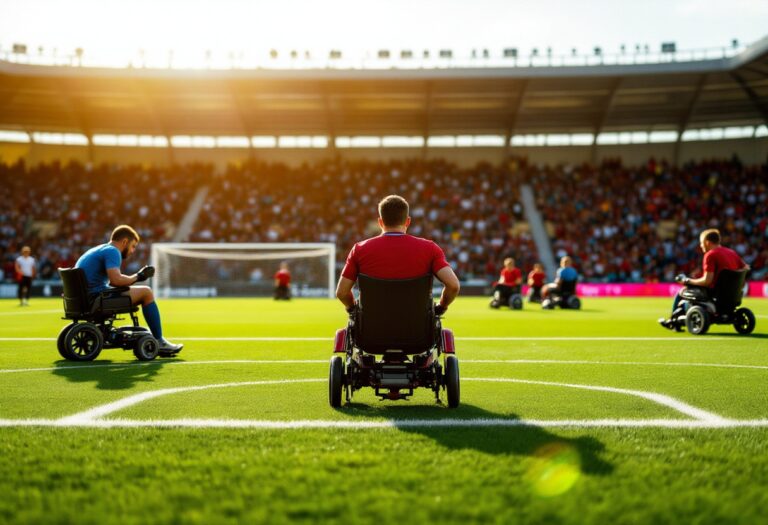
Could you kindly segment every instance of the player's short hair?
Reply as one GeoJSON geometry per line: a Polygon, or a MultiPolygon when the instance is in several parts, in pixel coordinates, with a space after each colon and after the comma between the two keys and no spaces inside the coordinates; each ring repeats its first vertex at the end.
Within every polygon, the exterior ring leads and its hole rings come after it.
{"type": "Polygon", "coordinates": [[[408,203],[403,197],[396,195],[389,195],[382,199],[379,203],[378,207],[379,215],[386,227],[394,227],[404,225],[409,214],[409,207],[408,203]]]}
{"type": "Polygon", "coordinates": [[[140,237],[138,233],[131,227],[127,225],[120,225],[115,228],[112,233],[110,240],[113,241],[120,241],[126,238],[138,242],[140,241],[140,237]]]}
{"type": "Polygon", "coordinates": [[[721,236],[719,230],[714,228],[712,229],[708,229],[703,231],[700,235],[700,241],[708,241],[714,244],[720,244],[721,240],[721,236]]]}
{"type": "Polygon", "coordinates": [[[510,264],[514,264],[515,263],[515,259],[511,257],[508,257],[503,260],[504,265],[510,264]]]}

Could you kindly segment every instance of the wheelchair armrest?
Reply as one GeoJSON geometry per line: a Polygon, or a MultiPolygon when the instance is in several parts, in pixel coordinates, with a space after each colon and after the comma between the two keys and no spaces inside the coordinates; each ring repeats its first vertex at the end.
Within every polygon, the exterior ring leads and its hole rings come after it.
{"type": "Polygon", "coordinates": [[[106,294],[112,294],[116,292],[120,292],[121,293],[130,291],[130,287],[126,286],[122,286],[124,287],[118,287],[110,288],[107,290],[101,292],[102,296],[106,294]]]}

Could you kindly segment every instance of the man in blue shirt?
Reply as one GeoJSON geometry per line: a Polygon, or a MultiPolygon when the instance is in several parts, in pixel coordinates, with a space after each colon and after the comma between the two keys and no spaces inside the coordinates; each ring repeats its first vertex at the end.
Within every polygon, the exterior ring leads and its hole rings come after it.
{"type": "Polygon", "coordinates": [[[177,353],[183,348],[183,344],[173,344],[163,337],[162,328],[159,311],[150,286],[131,286],[145,279],[155,272],[145,267],[135,274],[129,275],[122,274],[121,269],[122,260],[133,254],[140,239],[138,233],[128,225],[121,225],[114,229],[111,236],[110,242],[92,248],[82,255],[75,264],[75,268],[82,268],[85,274],[89,293],[92,297],[113,287],[130,287],[128,291],[122,293],[129,295],[134,305],[141,304],[143,315],[153,336],[158,340],[160,351],[177,353]]]}
{"type": "Polygon", "coordinates": [[[551,294],[560,292],[562,286],[564,282],[573,283],[578,279],[578,273],[573,266],[572,259],[568,256],[561,257],[560,267],[557,271],[555,282],[547,285],[542,289],[542,297],[545,298],[551,294]]]}

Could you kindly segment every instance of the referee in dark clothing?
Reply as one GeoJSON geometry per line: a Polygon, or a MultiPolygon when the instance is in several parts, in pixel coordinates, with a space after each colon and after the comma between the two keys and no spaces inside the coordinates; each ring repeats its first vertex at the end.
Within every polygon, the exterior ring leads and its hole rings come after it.
{"type": "Polygon", "coordinates": [[[409,279],[432,273],[444,286],[440,300],[434,311],[441,316],[458,295],[460,287],[459,280],[446,260],[443,250],[433,241],[409,235],[406,232],[411,222],[408,202],[398,195],[389,195],[380,202],[378,208],[379,214],[378,223],[382,233],[378,236],[359,242],[353,247],[348,256],[337,287],[336,295],[349,312],[355,307],[355,301],[352,289],[360,273],[379,279],[409,279]]]}

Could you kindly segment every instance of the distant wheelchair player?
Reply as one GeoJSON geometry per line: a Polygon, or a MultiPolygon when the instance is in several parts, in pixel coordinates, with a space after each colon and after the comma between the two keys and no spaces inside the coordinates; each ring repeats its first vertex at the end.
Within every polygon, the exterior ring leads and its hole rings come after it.
{"type": "Polygon", "coordinates": [[[744,285],[749,267],[736,252],[721,245],[721,237],[718,229],[709,229],[702,232],[699,237],[700,247],[704,253],[703,262],[704,276],[694,279],[681,274],[674,279],[685,287],[675,296],[671,317],[658,319],[661,325],[671,330],[682,331],[684,326],[692,335],[701,335],[706,333],[712,324],[731,324],[739,334],[749,334],[754,330],[756,322],[753,312],[746,308],[740,308],[744,285]]]}
{"type": "Polygon", "coordinates": [[[556,307],[567,309],[581,309],[581,301],[576,294],[576,287],[578,279],[578,273],[573,266],[572,258],[568,256],[563,256],[560,261],[560,267],[557,272],[555,282],[545,285],[542,291],[542,309],[553,309],[556,307]]]}
{"type": "Polygon", "coordinates": [[[520,310],[523,306],[523,297],[521,292],[522,278],[521,270],[515,266],[515,262],[514,258],[509,257],[504,259],[503,266],[499,280],[495,283],[493,295],[490,305],[491,308],[497,309],[503,306],[507,306],[511,309],[520,310]]]}
{"type": "Polygon", "coordinates": [[[349,253],[337,287],[336,295],[346,309],[350,319],[346,328],[337,331],[329,377],[329,402],[332,407],[341,407],[343,391],[350,402],[354,391],[370,386],[380,398],[389,400],[408,399],[417,387],[430,387],[439,403],[441,389],[446,391],[449,408],[458,407],[460,399],[458,362],[452,332],[442,329],[440,319],[459,292],[460,284],[439,246],[432,241],[405,234],[411,222],[407,201],[400,196],[391,195],[384,198],[378,205],[380,235],[357,243],[349,253]],[[432,298],[433,276],[444,285],[439,302],[435,305],[432,298]],[[357,281],[360,299],[356,301],[352,290],[357,281]],[[445,353],[444,364],[438,359],[445,353]]]}

